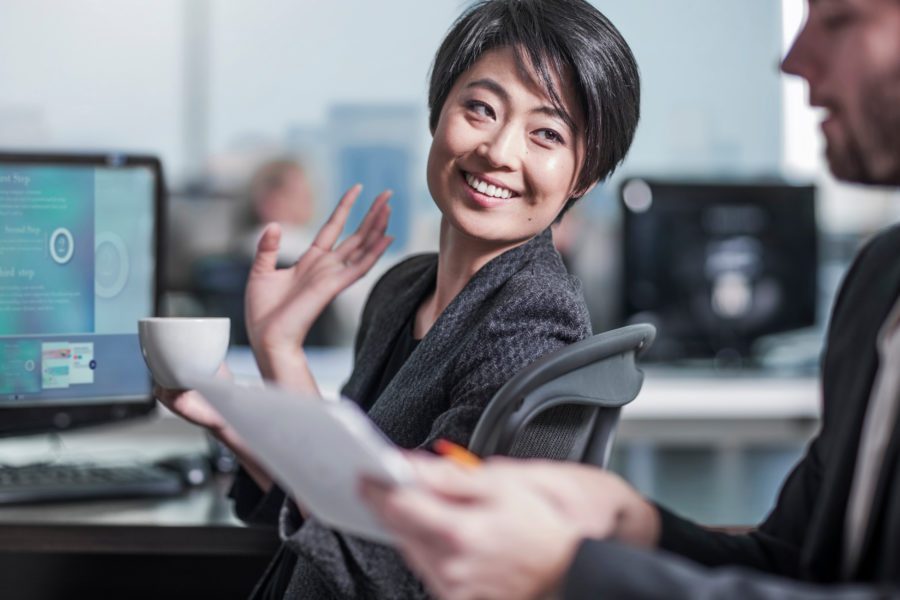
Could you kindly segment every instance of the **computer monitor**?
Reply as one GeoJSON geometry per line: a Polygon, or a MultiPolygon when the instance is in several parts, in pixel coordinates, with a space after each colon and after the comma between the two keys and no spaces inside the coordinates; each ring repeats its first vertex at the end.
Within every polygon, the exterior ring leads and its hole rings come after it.
{"type": "Polygon", "coordinates": [[[814,186],[773,183],[690,182],[632,178],[624,181],[619,191],[623,212],[623,309],[626,322],[648,321],[657,325],[658,337],[648,357],[663,360],[730,358],[742,362],[751,357],[752,343],[761,336],[814,325],[816,319],[818,259],[814,186]]]}
{"type": "Polygon", "coordinates": [[[148,414],[154,407],[150,380],[140,352],[137,333],[137,319],[156,314],[160,276],[157,264],[161,234],[164,186],[161,165],[155,157],[121,155],[61,155],[0,153],[0,436],[53,431],[148,414]]]}

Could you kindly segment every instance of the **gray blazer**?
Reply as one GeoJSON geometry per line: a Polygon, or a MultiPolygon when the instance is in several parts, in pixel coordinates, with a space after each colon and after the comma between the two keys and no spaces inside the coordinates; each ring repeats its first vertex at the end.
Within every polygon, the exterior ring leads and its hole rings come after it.
{"type": "MultiPolygon", "coordinates": [[[[366,407],[370,416],[397,445],[407,448],[426,447],[439,437],[466,445],[485,405],[510,377],[542,355],[591,335],[589,318],[578,281],[567,273],[547,231],[530,241],[499,256],[483,267],[454,299],[379,397],[371,398],[396,337],[436,283],[437,255],[417,255],[395,266],[376,284],[365,306],[356,343],[354,369],[342,393],[366,407]]],[[[312,519],[301,523],[293,510],[282,510],[280,532],[286,543],[299,557],[288,591],[288,598],[419,598],[428,596],[419,581],[409,572],[402,559],[393,549],[332,531],[312,519]]]]}

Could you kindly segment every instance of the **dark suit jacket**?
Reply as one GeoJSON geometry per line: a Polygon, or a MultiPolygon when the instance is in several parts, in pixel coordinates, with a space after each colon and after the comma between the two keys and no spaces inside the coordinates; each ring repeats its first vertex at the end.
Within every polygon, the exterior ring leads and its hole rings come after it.
{"type": "Polygon", "coordinates": [[[660,548],[695,561],[693,565],[630,550],[625,551],[608,542],[583,543],[568,580],[568,598],[588,598],[607,591],[618,598],[714,598],[749,597],[872,598],[900,592],[900,428],[896,427],[879,477],[858,570],[846,581],[841,580],[844,524],[862,426],[879,363],[876,344],[879,331],[900,294],[900,228],[895,227],[881,234],[864,248],[846,276],[832,314],[822,368],[823,413],[821,429],[785,483],[769,517],[752,533],[737,536],[708,531],[663,509],[660,548]],[[696,563],[710,567],[732,566],[756,571],[715,570],[704,573],[696,570],[696,563]]]}
{"type": "MultiPolygon", "coordinates": [[[[530,241],[499,256],[480,269],[444,311],[382,393],[373,397],[386,361],[398,334],[436,284],[437,254],[413,256],[393,268],[375,285],[365,306],[355,348],[355,365],[342,394],[362,404],[375,423],[398,445],[406,448],[427,447],[439,437],[466,446],[485,405],[510,377],[542,355],[591,335],[590,324],[579,283],[567,273],[547,231],[530,241]]],[[[313,519],[303,524],[282,510],[281,532],[289,547],[300,556],[286,596],[293,598],[414,598],[427,596],[422,586],[408,570],[400,556],[391,549],[325,528],[313,519]]]]}

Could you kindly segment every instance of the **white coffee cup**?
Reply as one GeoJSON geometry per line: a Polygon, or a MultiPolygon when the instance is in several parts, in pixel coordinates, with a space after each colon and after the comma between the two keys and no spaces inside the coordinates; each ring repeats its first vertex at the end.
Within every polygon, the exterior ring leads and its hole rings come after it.
{"type": "Polygon", "coordinates": [[[230,318],[195,318],[155,317],[140,319],[138,323],[139,340],[143,357],[155,381],[163,387],[174,389],[188,389],[195,378],[212,376],[224,360],[228,349],[230,330],[230,318]]]}

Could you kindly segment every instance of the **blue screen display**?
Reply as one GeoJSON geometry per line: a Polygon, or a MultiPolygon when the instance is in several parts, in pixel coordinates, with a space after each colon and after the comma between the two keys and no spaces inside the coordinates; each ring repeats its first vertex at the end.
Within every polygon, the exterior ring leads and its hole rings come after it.
{"type": "Polygon", "coordinates": [[[0,406],[125,401],[148,397],[151,384],[138,346],[137,319],[153,315],[155,270],[154,233],[156,178],[153,169],[143,166],[113,167],[10,163],[0,162],[0,406]]]}

